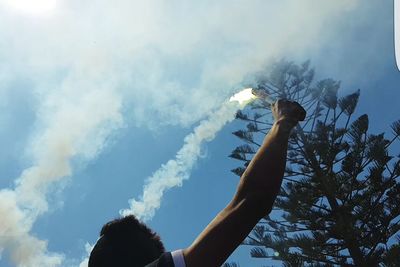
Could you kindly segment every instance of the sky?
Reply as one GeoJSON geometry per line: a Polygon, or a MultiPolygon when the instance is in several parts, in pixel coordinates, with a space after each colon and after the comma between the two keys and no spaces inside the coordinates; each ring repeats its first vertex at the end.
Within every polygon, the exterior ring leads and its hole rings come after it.
{"type": "MultiPolygon", "coordinates": [[[[121,210],[130,208],[131,199],[139,200],[148,177],[153,177],[162,165],[174,159],[198,124],[209,126],[209,115],[217,112],[232,95],[243,87],[241,83],[245,76],[282,57],[299,63],[310,59],[319,79],[329,77],[342,81],[341,94],[351,93],[360,87],[361,93],[357,114],[369,113],[372,131],[381,132],[388,131],[390,123],[400,118],[397,101],[400,96],[400,73],[396,67],[393,22],[393,1],[363,1],[351,0],[329,1],[305,0],[260,1],[255,0],[221,1],[155,1],[55,0],[0,0],[0,160],[0,266],[77,266],[87,257],[86,244],[94,244],[103,223],[119,216],[121,210]]],[[[216,134],[205,138],[192,154],[182,156],[193,158],[177,187],[166,191],[160,203],[146,219],[149,225],[160,234],[167,248],[171,250],[187,247],[233,196],[238,179],[229,171],[240,164],[227,156],[240,142],[230,133],[241,126],[240,122],[230,122],[228,117],[215,129],[216,134]]],[[[242,266],[280,266],[278,262],[250,258],[248,248],[238,248],[228,261],[237,261],[242,266]]]]}

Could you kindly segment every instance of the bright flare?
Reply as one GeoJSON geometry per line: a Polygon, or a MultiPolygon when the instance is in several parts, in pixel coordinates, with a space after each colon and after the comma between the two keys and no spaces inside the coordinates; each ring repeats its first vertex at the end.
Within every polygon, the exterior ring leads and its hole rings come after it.
{"type": "Polygon", "coordinates": [[[252,88],[247,88],[245,89],[244,89],[238,93],[232,96],[229,100],[230,101],[236,101],[241,105],[246,104],[252,100],[258,97],[252,93],[252,88]]]}
{"type": "Polygon", "coordinates": [[[3,0],[5,1],[0,1],[2,2],[7,6],[22,13],[33,15],[44,15],[49,13],[55,9],[57,4],[57,0],[3,0]]]}

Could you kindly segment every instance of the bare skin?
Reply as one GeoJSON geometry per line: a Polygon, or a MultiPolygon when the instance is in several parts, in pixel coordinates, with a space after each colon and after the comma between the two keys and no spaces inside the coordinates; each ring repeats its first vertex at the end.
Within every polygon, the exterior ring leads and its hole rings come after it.
{"type": "Polygon", "coordinates": [[[272,107],[275,122],[264,140],[262,145],[259,149],[242,176],[239,183],[236,193],[231,201],[210,223],[190,246],[183,251],[184,256],[187,267],[215,267],[220,266],[241,243],[247,236],[261,218],[269,214],[281,186],[285,168],[289,135],[294,126],[300,121],[304,120],[306,112],[298,103],[284,100],[278,100],[272,107]]]}

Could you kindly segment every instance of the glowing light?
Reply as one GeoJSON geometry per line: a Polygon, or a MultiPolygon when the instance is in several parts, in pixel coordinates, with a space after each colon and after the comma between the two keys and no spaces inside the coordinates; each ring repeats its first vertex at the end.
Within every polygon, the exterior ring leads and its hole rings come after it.
{"type": "Polygon", "coordinates": [[[229,101],[236,101],[241,105],[247,104],[247,103],[256,98],[258,98],[252,92],[252,88],[247,88],[237,93],[231,97],[229,101]]]}
{"type": "Polygon", "coordinates": [[[28,14],[31,15],[42,15],[47,14],[54,10],[56,8],[57,4],[57,0],[4,0],[6,1],[2,1],[6,6],[22,13],[28,14]]]}
{"type": "Polygon", "coordinates": [[[275,251],[277,252],[274,252],[274,256],[277,257],[279,257],[280,253],[279,255],[279,252],[275,251]]]}

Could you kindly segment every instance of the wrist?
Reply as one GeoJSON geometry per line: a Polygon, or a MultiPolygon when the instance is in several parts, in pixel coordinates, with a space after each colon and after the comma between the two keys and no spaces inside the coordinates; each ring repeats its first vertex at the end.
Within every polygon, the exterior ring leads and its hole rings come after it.
{"type": "Polygon", "coordinates": [[[298,122],[296,119],[285,117],[278,119],[275,122],[274,120],[274,125],[275,125],[286,128],[290,129],[290,130],[296,126],[298,122]]]}
{"type": "Polygon", "coordinates": [[[297,123],[297,121],[293,119],[287,118],[283,118],[276,120],[273,125],[273,128],[275,128],[279,134],[287,134],[289,135],[291,131],[295,126],[297,123]]]}

